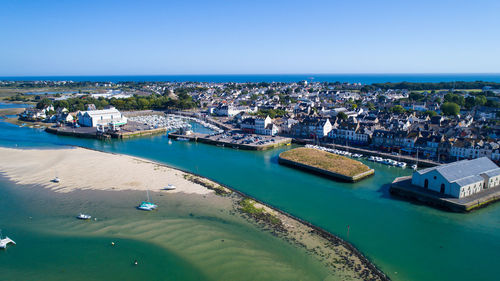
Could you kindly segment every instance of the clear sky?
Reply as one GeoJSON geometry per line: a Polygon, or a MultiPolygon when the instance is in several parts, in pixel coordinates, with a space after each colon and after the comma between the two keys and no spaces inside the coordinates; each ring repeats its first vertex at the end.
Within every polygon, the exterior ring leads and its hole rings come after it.
{"type": "Polygon", "coordinates": [[[39,75],[116,75],[157,74],[251,74],[304,73],[500,73],[500,0],[413,0],[368,0],[292,1],[230,0],[226,1],[210,0],[155,1],[151,0],[98,0],[37,1],[0,0],[0,76],[39,75]]]}

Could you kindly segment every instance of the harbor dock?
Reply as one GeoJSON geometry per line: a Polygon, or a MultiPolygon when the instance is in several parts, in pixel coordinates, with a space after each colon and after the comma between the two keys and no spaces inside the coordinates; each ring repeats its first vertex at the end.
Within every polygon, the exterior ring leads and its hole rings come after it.
{"type": "Polygon", "coordinates": [[[167,137],[177,140],[185,140],[210,144],[238,149],[253,150],[265,150],[291,144],[292,140],[291,138],[287,138],[276,136],[272,136],[258,135],[229,132],[230,133],[209,134],[193,133],[187,134],[173,133],[169,133],[167,137]]]}
{"type": "Polygon", "coordinates": [[[166,133],[168,129],[163,127],[159,128],[152,128],[149,126],[133,121],[129,121],[126,125],[121,128],[120,131],[102,133],[98,131],[96,127],[76,127],[71,126],[53,127],[46,127],[46,132],[58,135],[70,136],[77,137],[85,138],[108,139],[114,138],[119,139],[124,139],[132,137],[159,134],[166,133]]]}
{"type": "Polygon", "coordinates": [[[478,193],[462,198],[455,198],[414,185],[411,182],[411,176],[399,177],[393,181],[389,190],[392,195],[413,200],[441,209],[443,209],[454,212],[469,212],[476,209],[484,207],[492,203],[500,200],[500,186],[498,186],[484,190],[478,193]]]}

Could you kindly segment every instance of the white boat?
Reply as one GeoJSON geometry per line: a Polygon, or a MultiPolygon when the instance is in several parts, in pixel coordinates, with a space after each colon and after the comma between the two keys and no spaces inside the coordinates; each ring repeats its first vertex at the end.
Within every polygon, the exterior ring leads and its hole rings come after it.
{"type": "Polygon", "coordinates": [[[414,164],[410,167],[414,170],[417,170],[418,167],[417,164],[414,164]]]}
{"type": "Polygon", "coordinates": [[[398,162],[397,165],[398,167],[405,168],[407,164],[404,162],[398,162]]]}
{"type": "Polygon", "coordinates": [[[57,183],[61,182],[60,181],[60,179],[56,176],[53,180],[52,178],[52,182],[57,183]]]}
{"type": "Polygon", "coordinates": [[[143,201],[137,208],[141,210],[147,211],[151,211],[157,208],[158,206],[150,201],[149,196],[149,191],[147,191],[147,201],[143,201]]]}
{"type": "Polygon", "coordinates": [[[2,234],[0,229],[0,249],[4,249],[6,248],[8,244],[13,243],[11,244],[16,244],[13,240],[8,237],[2,238],[2,234]]]}
{"type": "Polygon", "coordinates": [[[85,220],[90,220],[91,218],[91,216],[86,214],[80,213],[77,217],[78,219],[85,220]]]}
{"type": "Polygon", "coordinates": [[[164,186],[164,190],[175,190],[176,188],[177,187],[172,184],[168,184],[165,188],[164,186]]]}

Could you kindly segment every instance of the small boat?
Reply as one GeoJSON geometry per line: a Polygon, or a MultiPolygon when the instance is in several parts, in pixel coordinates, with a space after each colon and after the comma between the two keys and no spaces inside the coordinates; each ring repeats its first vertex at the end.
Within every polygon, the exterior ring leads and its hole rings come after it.
{"type": "Polygon", "coordinates": [[[168,184],[163,190],[175,190],[176,188],[177,187],[172,184],[168,184]]]}
{"type": "Polygon", "coordinates": [[[410,167],[414,170],[417,170],[418,167],[417,164],[414,164],[410,167]]]}
{"type": "Polygon", "coordinates": [[[406,167],[406,163],[404,162],[398,162],[397,165],[398,167],[405,168],[406,167]]]}
{"type": "Polygon", "coordinates": [[[80,213],[77,217],[78,219],[85,220],[90,220],[91,218],[91,216],[86,214],[80,213]]]}
{"type": "Polygon", "coordinates": [[[150,201],[149,196],[149,191],[147,191],[147,201],[143,201],[137,208],[141,210],[147,211],[151,211],[157,208],[158,206],[150,201]]]}
{"type": "Polygon", "coordinates": [[[2,234],[0,229],[0,249],[6,249],[7,245],[11,243],[14,244],[16,244],[13,240],[8,237],[2,238],[2,234]]]}
{"type": "Polygon", "coordinates": [[[51,180],[51,181],[55,183],[59,183],[60,181],[60,179],[56,176],[55,178],[51,180]]]}

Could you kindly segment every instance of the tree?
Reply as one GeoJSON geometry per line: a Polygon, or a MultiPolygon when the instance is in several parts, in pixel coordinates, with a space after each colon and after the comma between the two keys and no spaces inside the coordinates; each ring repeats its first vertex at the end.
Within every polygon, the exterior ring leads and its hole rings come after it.
{"type": "Polygon", "coordinates": [[[458,115],[460,111],[460,107],[458,104],[451,102],[446,102],[441,105],[441,110],[444,115],[450,116],[454,116],[458,115]]]}
{"type": "Polygon", "coordinates": [[[465,102],[465,98],[463,96],[452,93],[447,93],[444,97],[444,101],[447,102],[451,102],[456,104],[460,106],[464,106],[465,102]]]}
{"type": "Polygon", "coordinates": [[[372,102],[368,102],[367,105],[368,109],[371,110],[375,110],[375,106],[372,102]]]}
{"type": "Polygon", "coordinates": [[[472,109],[476,104],[475,98],[472,96],[468,96],[470,97],[465,98],[465,107],[468,109],[472,109]]]}
{"type": "Polygon", "coordinates": [[[411,92],[409,95],[409,99],[412,101],[420,101],[424,99],[426,97],[422,94],[417,92],[411,92]]]}
{"type": "Polygon", "coordinates": [[[339,118],[341,120],[347,120],[348,118],[348,117],[344,112],[340,112],[337,114],[337,118],[339,118]]]}
{"type": "Polygon", "coordinates": [[[400,114],[405,112],[405,109],[400,105],[396,105],[392,107],[391,106],[390,111],[393,113],[400,114]]]}
{"type": "Polygon", "coordinates": [[[47,98],[43,98],[40,102],[37,103],[36,107],[37,109],[41,109],[45,108],[53,103],[52,102],[51,100],[47,98]]]}
{"type": "Polygon", "coordinates": [[[482,106],[486,104],[487,100],[485,96],[481,95],[480,95],[475,98],[475,104],[479,106],[482,106]]]}
{"type": "Polygon", "coordinates": [[[423,114],[429,116],[429,117],[433,117],[437,115],[437,113],[435,111],[431,110],[427,110],[423,112],[423,114]]]}

